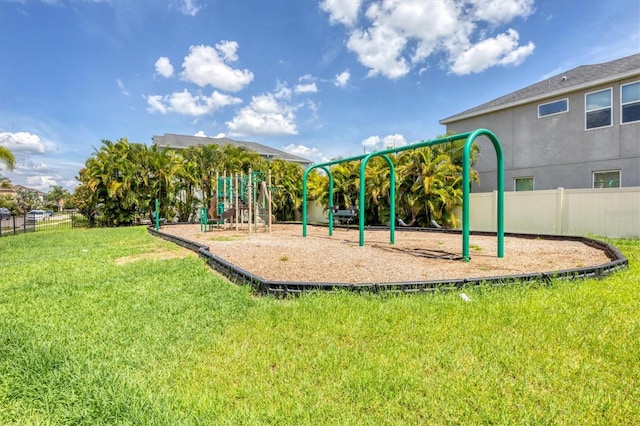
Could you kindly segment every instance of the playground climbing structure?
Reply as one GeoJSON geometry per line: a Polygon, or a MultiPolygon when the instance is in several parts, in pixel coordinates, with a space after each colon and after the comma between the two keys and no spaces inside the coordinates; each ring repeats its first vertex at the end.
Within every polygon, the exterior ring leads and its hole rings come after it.
{"type": "Polygon", "coordinates": [[[227,226],[235,226],[236,231],[242,229],[246,225],[250,234],[258,231],[260,227],[264,230],[271,232],[272,218],[270,183],[271,179],[270,173],[260,172],[254,172],[250,169],[247,174],[241,173],[217,175],[216,181],[215,196],[200,209],[200,219],[201,231],[205,232],[211,230],[215,227],[223,228],[227,226]]]}

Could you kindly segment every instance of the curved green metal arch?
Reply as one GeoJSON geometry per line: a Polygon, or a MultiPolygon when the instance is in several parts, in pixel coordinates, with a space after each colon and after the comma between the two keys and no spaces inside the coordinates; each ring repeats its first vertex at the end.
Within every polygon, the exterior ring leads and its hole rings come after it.
{"type": "Polygon", "coordinates": [[[470,217],[469,204],[470,182],[470,156],[471,148],[477,137],[486,136],[492,143],[496,152],[497,162],[497,190],[498,194],[497,205],[498,214],[497,219],[497,256],[500,258],[504,257],[504,161],[502,149],[499,141],[495,134],[487,129],[478,129],[473,132],[468,132],[428,141],[424,141],[409,145],[331,161],[311,166],[305,171],[303,179],[303,236],[306,237],[307,219],[307,181],[308,173],[317,168],[322,168],[329,175],[329,236],[333,231],[333,215],[331,207],[333,207],[333,178],[328,166],[358,160],[362,160],[360,167],[359,210],[359,245],[364,246],[364,211],[365,169],[368,162],[371,158],[378,156],[384,157],[391,169],[390,204],[390,243],[393,244],[395,239],[395,167],[387,154],[400,152],[465,139],[463,155],[463,259],[469,262],[469,239],[470,231],[469,221],[470,217]]]}
{"type": "Polygon", "coordinates": [[[470,260],[469,250],[470,218],[470,203],[469,199],[470,189],[470,156],[471,148],[477,137],[482,136],[486,136],[492,143],[496,152],[497,166],[497,257],[504,258],[504,159],[501,145],[496,135],[488,129],[477,129],[468,136],[465,143],[463,157],[463,230],[463,257],[466,261],[470,260]]]}
{"type": "Polygon", "coordinates": [[[365,171],[368,161],[375,156],[380,156],[385,159],[390,168],[390,243],[394,245],[395,239],[395,187],[396,181],[395,166],[389,157],[385,154],[381,154],[377,152],[372,152],[364,157],[361,162],[360,169],[359,205],[359,245],[364,246],[364,210],[363,206],[365,205],[365,182],[366,178],[365,171]]]}
{"type": "Polygon", "coordinates": [[[317,168],[323,169],[327,174],[329,178],[329,235],[333,236],[333,193],[334,181],[330,170],[327,163],[322,163],[324,164],[313,165],[306,170],[303,176],[303,209],[302,213],[303,229],[303,237],[307,237],[307,184],[308,174],[313,170],[317,168]]]}

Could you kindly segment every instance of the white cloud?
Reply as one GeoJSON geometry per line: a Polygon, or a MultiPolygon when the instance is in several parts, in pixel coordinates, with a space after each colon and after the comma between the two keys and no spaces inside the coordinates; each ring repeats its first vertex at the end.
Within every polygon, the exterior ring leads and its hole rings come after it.
{"type": "Polygon", "coordinates": [[[0,132],[0,145],[1,145],[7,148],[14,154],[26,153],[39,154],[44,154],[48,149],[39,136],[26,132],[19,132],[15,133],[5,132],[0,132]]]}
{"type": "Polygon", "coordinates": [[[341,73],[336,75],[334,84],[338,87],[345,87],[350,79],[351,74],[350,74],[349,70],[346,70],[341,73]]]}
{"type": "Polygon", "coordinates": [[[534,0],[471,0],[470,2],[473,6],[473,13],[476,18],[481,21],[486,21],[495,24],[499,24],[509,22],[515,18],[520,17],[526,17],[533,13],[534,9],[534,0]]]}
{"type": "Polygon", "coordinates": [[[392,148],[396,148],[407,145],[407,142],[403,135],[397,134],[393,134],[395,135],[389,135],[384,138],[383,139],[383,148],[385,149],[392,148]]]}
{"type": "MultiPolygon", "coordinates": [[[[210,137],[210,136],[207,136],[205,132],[201,130],[194,134],[194,136],[199,137],[210,137]]],[[[212,138],[217,139],[224,138],[226,137],[225,133],[221,133],[223,132],[219,133],[215,136],[211,136],[211,139],[212,138]]]]}
{"type": "Polygon", "coordinates": [[[397,33],[394,29],[383,26],[375,26],[365,30],[354,30],[351,34],[347,43],[348,48],[357,54],[360,62],[364,65],[369,68],[368,76],[373,76],[381,74],[389,78],[394,79],[405,75],[410,71],[405,58],[401,56],[407,42],[407,38],[397,33]]]}
{"type": "Polygon", "coordinates": [[[303,145],[298,145],[290,144],[282,148],[282,150],[288,153],[299,156],[305,158],[314,162],[321,162],[328,161],[320,150],[316,148],[307,147],[303,145]]]}
{"type": "Polygon", "coordinates": [[[37,175],[33,176],[30,176],[26,178],[27,185],[26,186],[33,189],[39,190],[43,192],[47,192],[54,186],[58,185],[56,178],[52,176],[44,175],[37,175]]]}
{"type": "Polygon", "coordinates": [[[181,0],[180,3],[179,9],[181,13],[186,14],[184,15],[194,16],[200,11],[201,7],[197,5],[197,1],[195,0],[181,0]]]}
{"type": "Polygon", "coordinates": [[[246,69],[242,70],[233,68],[228,64],[239,60],[236,52],[238,48],[238,43],[234,41],[222,41],[213,47],[204,45],[190,46],[189,53],[184,59],[183,65],[182,79],[196,84],[201,87],[208,85],[220,89],[227,91],[236,92],[244,88],[252,81],[254,76],[252,72],[246,69]]]}
{"type": "Polygon", "coordinates": [[[151,95],[147,97],[148,106],[147,111],[152,113],[157,112],[164,114],[168,112],[174,112],[185,115],[194,116],[200,116],[212,113],[216,110],[229,105],[239,104],[243,101],[238,98],[227,95],[214,91],[211,96],[199,95],[193,95],[186,89],[181,92],[176,92],[168,96],[151,95]]]}
{"type": "Polygon", "coordinates": [[[511,33],[492,36],[491,31],[499,24],[507,23],[518,18],[525,18],[533,12],[533,0],[445,0],[435,1],[413,0],[374,0],[368,4],[361,26],[356,26],[356,19],[362,3],[337,0],[321,2],[321,8],[329,13],[330,23],[344,23],[348,32],[347,48],[355,53],[360,63],[369,69],[368,76],[382,75],[394,79],[404,76],[414,68],[423,69],[425,60],[435,53],[443,52],[450,61],[447,65],[453,73],[468,72],[462,64],[468,60],[459,56],[472,54],[486,68],[494,66],[519,64],[533,52],[534,44],[530,42],[522,46],[518,45],[518,38],[511,33]],[[499,54],[491,54],[488,44],[488,40],[497,40],[501,47],[499,54]],[[483,60],[478,59],[483,53],[487,54],[483,60]]]}
{"type": "Polygon", "coordinates": [[[291,96],[291,90],[285,85],[279,85],[274,92],[252,97],[251,104],[241,109],[232,120],[226,123],[232,136],[256,135],[294,135],[298,133],[295,121],[296,119],[295,112],[298,107],[287,104],[291,96]]]}
{"type": "Polygon", "coordinates": [[[129,96],[129,92],[127,91],[125,86],[123,82],[119,79],[117,79],[116,82],[123,95],[128,96],[129,96]]]}
{"type": "Polygon", "coordinates": [[[325,0],[320,3],[320,8],[329,14],[329,19],[332,24],[341,23],[348,26],[351,26],[355,24],[362,1],[363,0],[325,0]]]}
{"type": "Polygon", "coordinates": [[[471,47],[456,57],[451,67],[453,72],[461,75],[480,72],[494,65],[518,65],[524,61],[524,59],[532,53],[535,47],[533,43],[529,43],[525,46],[518,46],[519,36],[515,30],[509,29],[507,33],[501,34],[493,38],[484,40],[471,47]]]}
{"type": "Polygon", "coordinates": [[[378,136],[371,136],[361,142],[364,147],[373,148],[380,144],[380,137],[378,136]]]}
{"type": "Polygon", "coordinates": [[[146,110],[151,113],[158,112],[165,115],[168,111],[166,107],[163,102],[163,96],[159,95],[149,95],[146,99],[149,106],[146,110]]]}
{"type": "Polygon", "coordinates": [[[174,68],[170,61],[168,57],[160,57],[155,64],[156,73],[166,78],[172,77],[174,73],[174,68]]]}
{"type": "Polygon", "coordinates": [[[407,145],[407,142],[403,135],[399,134],[395,134],[391,135],[388,135],[381,139],[378,135],[368,137],[362,141],[362,145],[366,148],[368,148],[372,151],[388,149],[392,148],[396,148],[407,145]]]}
{"type": "Polygon", "coordinates": [[[317,93],[318,89],[315,83],[314,81],[314,83],[302,84],[296,85],[293,90],[297,93],[317,93]]]}

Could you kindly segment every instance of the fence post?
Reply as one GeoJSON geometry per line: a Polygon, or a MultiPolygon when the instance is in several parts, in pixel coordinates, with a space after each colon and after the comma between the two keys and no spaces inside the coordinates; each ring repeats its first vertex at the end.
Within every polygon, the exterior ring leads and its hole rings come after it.
{"type": "Polygon", "coordinates": [[[556,196],[556,229],[557,235],[564,235],[563,223],[564,221],[564,189],[558,186],[556,196]]]}

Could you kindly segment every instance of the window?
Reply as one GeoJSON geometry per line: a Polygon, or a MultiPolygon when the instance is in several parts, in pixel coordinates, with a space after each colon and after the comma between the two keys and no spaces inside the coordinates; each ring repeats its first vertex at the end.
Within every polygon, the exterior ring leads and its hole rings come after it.
{"type": "Polygon", "coordinates": [[[538,105],[538,118],[549,115],[552,115],[562,113],[568,111],[568,99],[563,99],[556,101],[552,102],[538,105]]]}
{"type": "Polygon", "coordinates": [[[515,191],[530,191],[534,190],[534,178],[532,177],[518,177],[514,178],[514,187],[515,191]]]}
{"type": "Polygon", "coordinates": [[[599,171],[593,172],[593,188],[616,188],[620,187],[620,170],[611,170],[609,171],[599,171]]]}
{"type": "Polygon", "coordinates": [[[612,125],[611,112],[612,114],[611,103],[611,88],[599,91],[585,94],[586,127],[586,129],[590,129],[608,126],[612,125]]]}
{"type": "Polygon", "coordinates": [[[624,123],[640,121],[640,82],[636,82],[621,86],[621,122],[624,123]]]}

